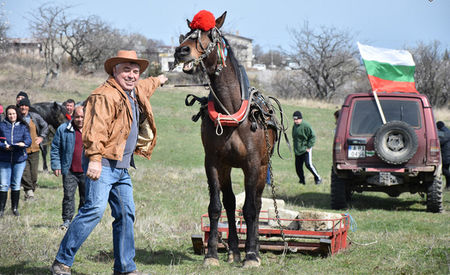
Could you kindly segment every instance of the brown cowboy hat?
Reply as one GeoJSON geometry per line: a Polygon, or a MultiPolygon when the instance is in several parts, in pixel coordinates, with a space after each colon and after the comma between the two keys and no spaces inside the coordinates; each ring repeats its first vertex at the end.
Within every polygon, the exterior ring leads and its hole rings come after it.
{"type": "Polygon", "coordinates": [[[104,64],[105,71],[110,75],[113,75],[113,67],[118,64],[123,63],[137,63],[140,67],[140,71],[141,73],[145,71],[149,64],[149,61],[145,59],[138,59],[137,56],[136,52],[134,51],[119,50],[116,57],[113,57],[106,60],[104,64]]]}

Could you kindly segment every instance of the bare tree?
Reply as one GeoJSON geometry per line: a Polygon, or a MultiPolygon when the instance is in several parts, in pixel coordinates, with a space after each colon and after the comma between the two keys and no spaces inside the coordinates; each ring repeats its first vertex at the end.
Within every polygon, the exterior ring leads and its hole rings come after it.
{"type": "Polygon", "coordinates": [[[356,59],[357,53],[356,48],[353,46],[352,35],[345,31],[341,31],[331,27],[321,27],[319,32],[312,30],[306,21],[302,29],[298,30],[294,29],[289,30],[294,44],[289,55],[292,61],[298,63],[300,69],[304,74],[306,78],[305,87],[313,90],[305,92],[315,98],[329,100],[335,95],[337,89],[345,83],[347,79],[359,70],[360,66],[356,59]]]}
{"type": "Polygon", "coordinates": [[[93,60],[92,64],[95,69],[103,68],[104,61],[112,56],[115,56],[118,50],[123,49],[124,41],[123,36],[118,29],[112,29],[108,27],[104,33],[100,33],[97,37],[97,47],[103,48],[102,49],[101,53],[98,58],[93,60]]]}
{"type": "Polygon", "coordinates": [[[30,22],[30,26],[36,39],[42,41],[47,73],[43,86],[47,84],[51,76],[54,78],[58,76],[63,56],[65,56],[70,64],[74,67],[77,72],[90,72],[103,66],[103,62],[109,57],[114,55],[120,49],[133,49],[139,52],[140,55],[145,55],[148,51],[148,46],[160,43],[156,41],[151,41],[139,34],[123,34],[118,30],[110,27],[97,16],[90,16],[77,18],[73,19],[66,14],[69,7],[52,6],[48,4],[44,4],[33,14],[30,22]]]}
{"type": "Polygon", "coordinates": [[[261,46],[257,44],[255,45],[254,45],[252,49],[253,57],[255,63],[261,63],[261,57],[263,56],[264,52],[261,46]]]}
{"type": "Polygon", "coordinates": [[[273,65],[277,67],[281,67],[283,63],[283,59],[284,59],[283,55],[280,51],[274,50],[269,50],[268,52],[261,55],[260,58],[260,62],[258,63],[262,63],[268,66],[269,66],[273,65]]]}
{"type": "Polygon", "coordinates": [[[0,50],[5,48],[4,47],[6,46],[7,42],[7,32],[9,28],[8,18],[7,17],[4,8],[5,3],[4,2],[0,2],[0,50]]]}
{"type": "Polygon", "coordinates": [[[142,55],[150,61],[149,67],[147,72],[149,76],[156,76],[160,74],[161,74],[161,67],[159,53],[160,55],[160,49],[165,45],[163,41],[161,40],[148,39],[146,45],[146,47],[145,54],[142,55]]]}
{"type": "Polygon", "coordinates": [[[416,64],[415,79],[418,91],[427,95],[432,105],[437,106],[445,106],[450,99],[449,89],[450,79],[450,62],[448,59],[448,52],[442,53],[439,41],[435,41],[425,45],[423,42],[419,42],[416,48],[411,49],[416,64]]]}
{"type": "Polygon", "coordinates": [[[128,39],[117,30],[110,27],[97,16],[90,16],[83,18],[77,18],[73,19],[66,15],[69,6],[60,7],[47,4],[43,4],[32,16],[30,24],[34,36],[42,42],[47,74],[43,86],[48,83],[50,77],[55,78],[58,76],[63,56],[66,56],[71,65],[73,65],[77,72],[95,70],[102,66],[105,59],[115,54],[119,48],[120,49],[127,45],[128,41],[132,41],[132,39],[128,39]]]}
{"type": "Polygon", "coordinates": [[[57,78],[59,73],[64,52],[58,47],[58,39],[60,35],[60,19],[65,16],[64,13],[70,7],[64,7],[52,6],[47,4],[43,4],[38,8],[36,12],[31,14],[31,19],[29,20],[30,28],[35,38],[41,41],[44,56],[46,71],[46,77],[42,85],[43,87],[48,83],[50,76],[53,78],[57,78]]]}
{"type": "Polygon", "coordinates": [[[60,23],[60,32],[58,40],[58,43],[65,53],[69,55],[71,63],[75,67],[77,72],[88,69],[89,65],[91,65],[95,68],[99,60],[103,60],[107,56],[111,56],[114,51],[123,44],[120,33],[112,29],[97,16],[92,16],[70,20],[62,15],[60,23]]]}

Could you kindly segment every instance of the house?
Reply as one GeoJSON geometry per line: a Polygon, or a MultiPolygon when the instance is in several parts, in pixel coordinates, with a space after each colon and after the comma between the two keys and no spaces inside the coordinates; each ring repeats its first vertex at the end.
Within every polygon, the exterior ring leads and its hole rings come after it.
{"type": "Polygon", "coordinates": [[[173,46],[162,46],[158,48],[158,60],[160,64],[162,73],[163,72],[168,72],[172,67],[175,61],[174,57],[175,49],[173,46]]]}
{"type": "Polygon", "coordinates": [[[237,35],[239,34],[224,33],[225,38],[226,38],[231,46],[236,57],[242,65],[246,68],[252,68],[253,50],[252,43],[252,39],[241,36],[237,35]]]}
{"type": "Polygon", "coordinates": [[[8,38],[6,42],[6,46],[4,49],[4,53],[8,54],[12,54],[29,55],[38,57],[41,56],[42,50],[42,45],[38,40],[30,38],[8,38]]]}

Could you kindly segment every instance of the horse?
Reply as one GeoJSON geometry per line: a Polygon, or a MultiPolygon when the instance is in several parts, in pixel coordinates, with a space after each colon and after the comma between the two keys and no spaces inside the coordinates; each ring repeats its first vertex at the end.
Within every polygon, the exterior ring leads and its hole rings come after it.
{"type": "MultiPolygon", "coordinates": [[[[218,221],[221,215],[220,191],[223,195],[222,201],[227,215],[229,231],[228,246],[228,262],[242,262],[238,246],[239,242],[236,229],[236,201],[230,176],[232,168],[241,168],[244,174],[245,200],[243,208],[243,214],[247,229],[245,249],[244,267],[258,266],[262,263],[259,255],[258,232],[259,215],[261,208],[261,199],[269,171],[270,160],[276,140],[278,140],[278,130],[269,123],[274,120],[268,119],[270,109],[269,105],[259,93],[248,95],[248,81],[245,71],[236,58],[228,42],[220,30],[225,20],[226,11],[219,18],[215,19],[215,26],[207,31],[200,29],[191,28],[191,21],[187,20],[190,31],[186,34],[180,36],[180,44],[175,50],[174,56],[176,63],[184,63],[183,72],[191,74],[201,70],[205,73],[210,92],[207,102],[203,99],[195,98],[203,104],[196,118],[201,117],[201,137],[205,153],[204,164],[209,190],[210,197],[208,211],[210,222],[210,235],[207,245],[207,252],[203,262],[204,266],[219,265],[217,250],[218,242],[218,221]]],[[[186,105],[193,105],[192,101],[188,103],[189,94],[186,100],[186,105]]]]}
{"type": "Polygon", "coordinates": [[[64,106],[56,102],[41,102],[32,104],[30,108],[30,112],[34,112],[39,114],[47,123],[50,127],[49,134],[46,139],[41,143],[40,147],[42,155],[43,161],[43,170],[46,171],[48,170],[47,161],[48,145],[51,141],[50,133],[54,134],[59,125],[68,121],[68,115],[67,111],[64,106]]]}

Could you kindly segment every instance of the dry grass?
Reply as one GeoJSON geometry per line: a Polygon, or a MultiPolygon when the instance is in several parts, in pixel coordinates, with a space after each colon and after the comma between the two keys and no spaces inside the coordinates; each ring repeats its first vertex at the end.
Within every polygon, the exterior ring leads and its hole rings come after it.
{"type": "Polygon", "coordinates": [[[450,107],[444,108],[446,107],[441,107],[443,108],[439,108],[433,109],[434,114],[436,122],[437,121],[444,121],[445,124],[448,128],[450,125],[450,107]]]}
{"type": "MultiPolygon", "coordinates": [[[[315,100],[306,98],[303,98],[299,99],[293,99],[285,100],[283,99],[279,101],[284,105],[289,104],[287,105],[292,105],[301,107],[314,108],[321,109],[336,110],[340,109],[340,105],[335,104],[318,100],[315,100]]],[[[289,116],[290,118],[290,113],[289,116]]]]}
{"type": "Polygon", "coordinates": [[[94,88],[102,83],[106,78],[106,73],[102,73],[85,76],[80,75],[71,70],[65,71],[59,75],[57,79],[51,79],[45,88],[42,87],[45,77],[45,65],[41,60],[37,60],[24,56],[15,56],[13,57],[0,57],[0,95],[2,99],[0,103],[4,105],[15,104],[15,98],[18,92],[22,90],[28,93],[31,103],[46,101],[55,101],[62,102],[70,97],[77,101],[85,99],[94,88]]]}

